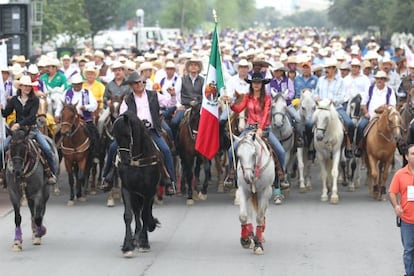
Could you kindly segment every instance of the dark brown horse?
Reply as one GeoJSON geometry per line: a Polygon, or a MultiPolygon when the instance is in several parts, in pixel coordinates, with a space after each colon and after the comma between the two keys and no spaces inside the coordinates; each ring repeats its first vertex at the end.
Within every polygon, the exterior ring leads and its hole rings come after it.
{"type": "Polygon", "coordinates": [[[74,176],[76,176],[76,198],[81,201],[85,201],[85,197],[82,196],[82,187],[85,187],[89,178],[90,167],[92,162],[89,150],[90,148],[90,140],[87,134],[85,124],[78,114],[76,109],[76,105],[68,104],[64,104],[63,107],[61,117],[61,135],[62,135],[60,147],[65,161],[65,166],[68,174],[70,189],[70,198],[68,202],[68,207],[74,204],[75,195],[74,190],[74,176]]]}
{"type": "Polygon", "coordinates": [[[210,168],[210,162],[195,151],[195,144],[198,128],[200,117],[200,105],[192,101],[191,108],[187,110],[182,122],[179,127],[178,134],[178,150],[180,158],[181,158],[182,170],[181,186],[187,188],[187,205],[194,205],[193,196],[193,189],[192,185],[194,174],[194,164],[197,158],[198,162],[195,172],[195,182],[194,189],[198,192],[198,196],[201,200],[205,200],[207,197],[207,191],[208,183],[211,177],[210,168]],[[200,163],[204,163],[205,178],[201,190],[198,188],[199,181],[200,163]]]}
{"type": "Polygon", "coordinates": [[[402,138],[398,145],[401,154],[402,154],[403,159],[403,163],[404,167],[407,163],[407,161],[405,158],[404,150],[408,144],[410,144],[414,137],[411,137],[410,132],[410,128],[412,124],[412,122],[414,118],[414,88],[412,89],[411,89],[407,96],[407,101],[403,105],[400,110],[401,117],[402,135],[401,133],[402,138]]]}

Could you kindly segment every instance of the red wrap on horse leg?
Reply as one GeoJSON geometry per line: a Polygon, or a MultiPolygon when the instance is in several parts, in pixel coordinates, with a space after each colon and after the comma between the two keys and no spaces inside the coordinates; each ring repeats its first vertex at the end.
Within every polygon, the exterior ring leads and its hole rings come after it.
{"type": "Polygon", "coordinates": [[[244,239],[248,239],[250,235],[253,231],[253,225],[250,223],[246,224],[245,224],[241,226],[241,238],[244,239]]]}
{"type": "Polygon", "coordinates": [[[257,239],[260,243],[263,242],[263,234],[265,227],[266,226],[256,226],[256,235],[257,239]]]}

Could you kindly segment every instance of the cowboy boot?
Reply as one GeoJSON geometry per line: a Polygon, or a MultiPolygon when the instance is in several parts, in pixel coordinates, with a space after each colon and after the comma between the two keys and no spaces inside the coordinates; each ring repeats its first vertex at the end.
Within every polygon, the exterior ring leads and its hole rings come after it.
{"type": "Polygon", "coordinates": [[[275,172],[278,178],[280,183],[280,187],[282,190],[287,189],[291,186],[290,185],[285,178],[285,174],[283,169],[277,157],[275,159],[275,172]]]}
{"type": "Polygon", "coordinates": [[[110,170],[108,173],[104,178],[100,187],[101,190],[105,192],[108,192],[112,190],[113,185],[113,181],[115,170],[114,166],[113,168],[112,166],[110,170]]]}
{"type": "Polygon", "coordinates": [[[352,146],[351,140],[350,139],[348,135],[346,133],[345,136],[346,141],[345,152],[345,157],[349,159],[353,157],[352,146]]]}

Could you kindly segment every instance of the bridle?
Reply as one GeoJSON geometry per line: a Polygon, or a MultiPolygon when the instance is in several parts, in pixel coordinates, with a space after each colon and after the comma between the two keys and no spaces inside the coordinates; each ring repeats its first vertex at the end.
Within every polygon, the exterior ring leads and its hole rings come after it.
{"type": "MultiPolygon", "coordinates": [[[[75,116],[71,122],[62,121],[61,124],[61,126],[63,126],[67,125],[71,131],[68,132],[64,134],[64,135],[68,137],[72,137],[79,129],[82,124],[81,123],[79,119],[79,116],[76,111],[74,111],[71,107],[67,106],[66,107],[66,108],[73,112],[75,116]]],[[[65,110],[65,107],[64,108],[65,110]]]]}

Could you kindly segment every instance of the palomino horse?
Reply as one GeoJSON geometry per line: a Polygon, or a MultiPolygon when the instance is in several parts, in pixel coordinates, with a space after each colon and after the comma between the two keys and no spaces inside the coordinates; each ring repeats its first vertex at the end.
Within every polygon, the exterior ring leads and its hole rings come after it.
{"type": "Polygon", "coordinates": [[[39,99],[39,106],[37,114],[37,125],[39,129],[44,135],[49,136],[49,133],[47,125],[47,108],[48,108],[46,96],[43,95],[38,97],[39,99]]]}
{"type": "MultiPolygon", "coordinates": [[[[297,155],[298,163],[303,164],[303,148],[299,148],[295,149],[294,145],[295,137],[294,130],[292,125],[287,115],[286,116],[287,108],[287,104],[283,94],[277,93],[273,99],[271,110],[272,122],[272,130],[276,137],[278,138],[285,150],[286,170],[286,174],[292,169],[295,159],[295,154],[297,149],[297,155]]],[[[304,183],[303,170],[303,165],[302,168],[299,172],[299,181],[302,193],[306,190],[304,183]]]]}
{"type": "Polygon", "coordinates": [[[187,190],[187,205],[194,205],[193,196],[193,189],[192,185],[194,174],[193,170],[195,161],[197,159],[204,164],[205,178],[201,190],[198,188],[199,180],[199,166],[195,173],[195,183],[194,188],[198,194],[198,198],[202,200],[207,200],[207,193],[208,183],[211,177],[210,172],[210,162],[195,151],[195,144],[197,133],[200,117],[200,105],[192,101],[191,108],[186,112],[188,112],[183,119],[179,127],[178,134],[179,139],[178,144],[178,150],[182,166],[182,173],[181,186],[184,184],[187,190]]]}
{"type": "Polygon", "coordinates": [[[138,245],[140,251],[145,252],[150,250],[150,246],[148,240],[148,231],[152,233],[160,222],[153,217],[152,210],[155,196],[162,177],[163,166],[160,152],[156,148],[147,129],[133,111],[126,111],[114,122],[113,131],[115,139],[118,145],[118,154],[120,158],[120,162],[118,168],[122,184],[122,197],[124,205],[124,219],[126,230],[122,251],[125,257],[132,257],[134,248],[138,245]],[[132,233],[131,224],[134,216],[136,225],[134,236],[132,233]]]}
{"type": "Polygon", "coordinates": [[[313,98],[312,91],[308,89],[304,89],[301,94],[299,109],[298,111],[302,121],[302,123],[305,127],[305,134],[304,132],[305,144],[303,149],[303,153],[302,164],[300,158],[298,158],[298,168],[299,172],[303,171],[304,182],[300,182],[300,191],[305,192],[312,188],[311,181],[311,172],[310,172],[312,160],[308,160],[308,155],[307,153],[312,146],[312,135],[313,121],[312,117],[314,112],[316,108],[316,104],[313,98]]]}
{"type": "Polygon", "coordinates": [[[76,177],[76,198],[80,201],[85,201],[86,199],[82,195],[82,187],[85,187],[89,178],[90,167],[92,162],[89,152],[90,144],[90,140],[87,134],[85,125],[77,112],[76,106],[71,104],[63,104],[63,107],[61,117],[61,132],[62,138],[60,146],[65,162],[65,167],[68,174],[70,189],[70,198],[68,202],[68,206],[73,206],[75,197],[74,186],[74,173],[76,177]]]}
{"type": "MultiPolygon", "coordinates": [[[[340,163],[342,170],[343,174],[342,178],[344,185],[348,186],[348,191],[355,191],[355,188],[359,188],[360,184],[360,177],[361,159],[358,157],[347,158],[343,155],[340,163]]],[[[361,117],[361,102],[362,98],[360,94],[357,94],[349,101],[346,112],[350,117],[354,125],[357,126],[361,117]]],[[[354,139],[355,142],[355,136],[354,139]]]]}
{"type": "Polygon", "coordinates": [[[238,163],[237,164],[237,182],[239,186],[240,198],[240,212],[239,219],[242,226],[240,242],[243,248],[252,248],[253,242],[254,241],[253,249],[255,254],[263,254],[263,233],[265,229],[265,217],[269,202],[272,195],[272,186],[275,177],[274,160],[267,146],[263,140],[256,136],[254,132],[249,132],[242,138],[235,137],[236,140],[239,140],[237,150],[238,163]],[[256,215],[256,234],[253,233],[253,211],[256,215]]]}
{"type": "Polygon", "coordinates": [[[30,132],[28,128],[18,130],[12,133],[12,137],[9,146],[7,157],[6,181],[8,185],[9,196],[13,206],[15,215],[15,225],[16,225],[14,242],[12,248],[13,251],[22,251],[22,234],[21,225],[20,202],[24,192],[26,194],[31,214],[33,235],[32,242],[35,245],[40,245],[42,236],[46,235],[46,228],[43,224],[43,220],[49,195],[49,188],[47,185],[47,178],[44,171],[43,161],[41,161],[41,150],[32,140],[29,134],[30,132]]]}
{"type": "Polygon", "coordinates": [[[321,166],[322,190],[321,201],[328,201],[328,189],[331,193],[330,202],[333,204],[337,204],[339,200],[337,184],[339,163],[341,155],[341,151],[344,135],[341,121],[332,101],[328,100],[323,100],[317,103],[317,109],[313,115],[314,127],[314,144],[317,158],[321,166]]]}
{"type": "Polygon", "coordinates": [[[401,117],[397,110],[392,106],[388,106],[384,105],[376,109],[375,111],[379,116],[378,120],[373,123],[366,136],[365,150],[366,154],[366,160],[368,179],[368,184],[371,196],[375,199],[382,200],[386,200],[386,182],[388,175],[390,166],[392,162],[396,148],[396,142],[401,139],[401,117]]]}

